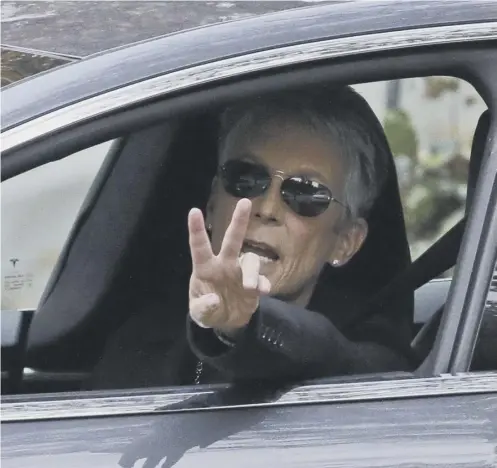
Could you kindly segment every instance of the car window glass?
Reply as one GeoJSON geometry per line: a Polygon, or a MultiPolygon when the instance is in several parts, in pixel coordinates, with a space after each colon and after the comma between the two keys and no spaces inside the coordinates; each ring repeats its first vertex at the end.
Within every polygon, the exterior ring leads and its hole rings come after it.
{"type": "Polygon", "coordinates": [[[3,182],[1,186],[1,205],[2,291],[1,310],[36,308],[52,270],[84,199],[113,142],[106,142],[73,154],[61,160],[38,167],[3,182]]]}
{"type": "Polygon", "coordinates": [[[479,117],[486,108],[485,103],[470,83],[460,79],[446,76],[431,76],[362,84],[354,86],[367,100],[383,124],[388,139],[395,157],[409,241],[413,259],[418,257],[457,222],[464,215],[469,160],[474,133],[479,117]]]}

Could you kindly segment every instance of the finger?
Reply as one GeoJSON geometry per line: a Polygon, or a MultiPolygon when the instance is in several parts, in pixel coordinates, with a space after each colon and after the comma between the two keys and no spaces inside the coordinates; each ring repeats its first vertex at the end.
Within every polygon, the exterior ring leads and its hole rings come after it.
{"type": "Polygon", "coordinates": [[[238,258],[244,241],[249,221],[252,204],[250,200],[246,199],[240,199],[238,202],[233,213],[231,221],[226,231],[221,248],[220,255],[224,257],[233,259],[238,258]]]}
{"type": "Polygon", "coordinates": [[[258,286],[259,279],[260,263],[260,257],[252,252],[248,252],[242,256],[240,260],[240,264],[242,272],[242,281],[244,289],[249,290],[257,290],[258,286]]]}
{"type": "Polygon", "coordinates": [[[216,309],[219,305],[220,299],[218,295],[214,293],[209,294],[205,295],[190,300],[189,309],[189,313],[192,320],[198,325],[203,328],[213,328],[209,322],[209,318],[211,318],[212,314],[216,309]]]}
{"type": "Polygon", "coordinates": [[[147,454],[145,462],[142,466],[142,468],[156,468],[163,457],[161,453],[156,454],[148,456],[147,454]]]}
{"type": "Polygon", "coordinates": [[[190,211],[188,218],[189,240],[191,254],[192,258],[193,266],[198,266],[206,263],[213,258],[213,254],[211,244],[205,228],[204,219],[202,213],[199,209],[195,208],[190,211]]]}
{"type": "Polygon", "coordinates": [[[266,276],[260,275],[259,274],[258,283],[258,291],[262,294],[266,295],[270,293],[271,288],[271,284],[269,280],[266,276]]]}

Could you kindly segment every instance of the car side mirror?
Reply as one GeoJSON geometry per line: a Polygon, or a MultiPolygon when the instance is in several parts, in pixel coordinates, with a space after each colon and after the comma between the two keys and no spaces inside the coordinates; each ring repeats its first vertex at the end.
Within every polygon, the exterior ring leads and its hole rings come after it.
{"type": "Polygon", "coordinates": [[[34,310],[2,310],[1,315],[1,364],[2,386],[2,394],[15,394],[21,391],[27,347],[27,341],[30,324],[34,314],[34,310]]]}

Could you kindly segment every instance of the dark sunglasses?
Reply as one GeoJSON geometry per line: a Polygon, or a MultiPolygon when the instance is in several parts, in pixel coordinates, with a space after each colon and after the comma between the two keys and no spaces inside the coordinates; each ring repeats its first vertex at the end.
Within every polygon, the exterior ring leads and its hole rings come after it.
{"type": "MultiPolygon", "coordinates": [[[[294,176],[283,179],[280,175],[282,179],[280,193],[283,200],[294,212],[301,216],[308,217],[314,217],[323,213],[333,201],[346,208],[344,204],[334,198],[330,190],[326,186],[302,176],[294,176]]],[[[240,160],[232,160],[223,164],[220,168],[220,175],[225,191],[236,198],[254,198],[260,196],[270,187],[272,176],[265,166],[258,164],[240,160]]],[[[282,174],[278,170],[276,174],[282,174]]]]}

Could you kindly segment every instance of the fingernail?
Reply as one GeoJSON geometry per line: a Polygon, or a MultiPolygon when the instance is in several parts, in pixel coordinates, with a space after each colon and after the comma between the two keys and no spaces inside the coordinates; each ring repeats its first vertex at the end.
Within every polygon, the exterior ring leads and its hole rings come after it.
{"type": "Polygon", "coordinates": [[[198,208],[195,207],[191,209],[189,213],[190,216],[195,214],[202,213],[202,211],[198,208]]]}

